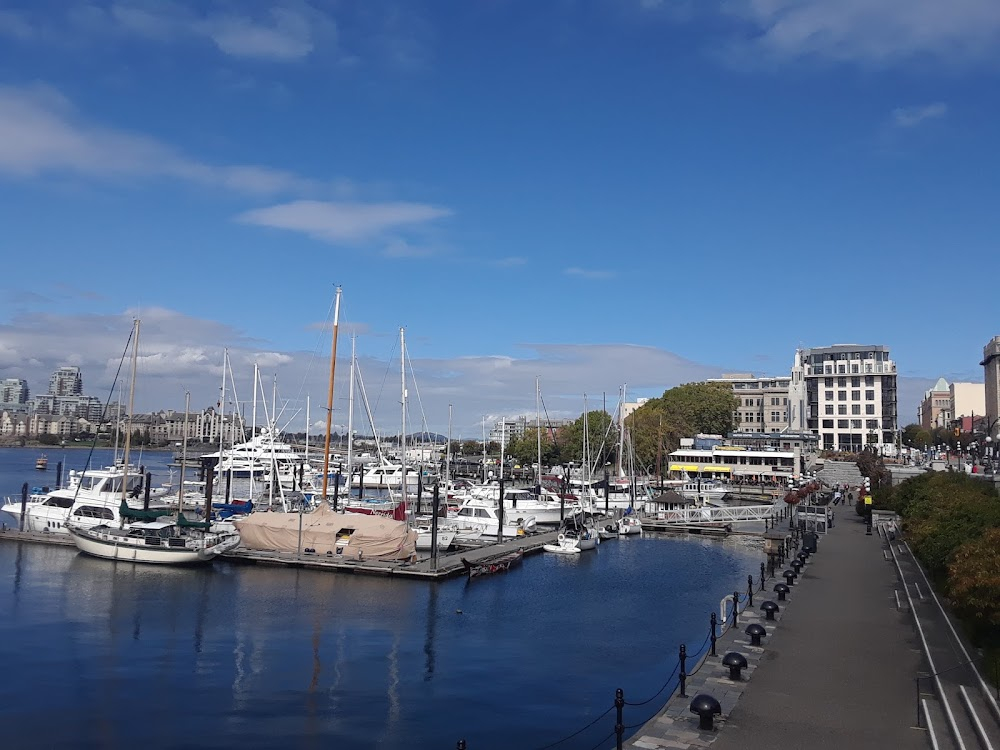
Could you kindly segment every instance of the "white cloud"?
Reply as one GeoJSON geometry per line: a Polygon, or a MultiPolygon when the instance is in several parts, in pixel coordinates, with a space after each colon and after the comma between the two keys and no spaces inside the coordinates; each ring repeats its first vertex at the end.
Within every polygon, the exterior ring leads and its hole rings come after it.
{"type": "Polygon", "coordinates": [[[0,173],[31,177],[51,173],[65,173],[104,178],[142,177],[151,178],[169,178],[251,194],[271,194],[287,192],[312,192],[321,189],[321,185],[288,172],[255,165],[214,165],[196,160],[153,138],[86,122],[74,110],[70,102],[57,91],[49,87],[38,85],[28,88],[0,87],[0,173]]]}
{"type": "MultiPolygon", "coordinates": [[[[0,325],[0,377],[23,377],[34,391],[43,390],[53,369],[73,361],[82,368],[85,393],[106,400],[135,316],[142,320],[136,397],[138,409],[182,408],[185,390],[192,392],[192,407],[200,410],[218,401],[224,347],[228,348],[239,400],[252,399],[253,362],[258,362],[269,393],[272,375],[277,378],[278,403],[286,403],[284,415],[294,415],[293,429],[302,429],[306,395],[311,395],[314,407],[327,396],[328,367],[316,365],[328,356],[329,338],[318,337],[316,352],[282,350],[280,343],[251,340],[242,332],[215,321],[195,318],[158,307],[112,315],[71,316],[37,313],[22,315],[0,325]]],[[[482,415],[534,414],[536,376],[548,415],[575,417],[582,412],[585,392],[591,409],[599,409],[605,401],[613,411],[621,384],[627,381],[630,395],[659,395],[673,385],[719,375],[722,369],[695,363],[661,349],[617,343],[584,345],[530,344],[514,355],[422,358],[418,341],[408,348],[415,380],[411,396],[419,391],[421,407],[432,431],[447,432],[448,404],[454,405],[454,435],[476,436],[482,415]]],[[[395,348],[383,337],[368,335],[357,340],[362,377],[376,379],[395,363],[385,361],[395,348]],[[386,352],[384,357],[363,353],[373,349],[386,352]]],[[[350,347],[342,336],[337,371],[334,422],[346,423],[350,347]]],[[[392,431],[398,427],[399,401],[389,391],[372,403],[378,428],[392,431]]],[[[361,411],[355,414],[357,429],[368,430],[361,411]]],[[[415,410],[411,424],[420,430],[415,410]]]]}
{"type": "Polygon", "coordinates": [[[209,42],[225,55],[237,58],[281,62],[300,60],[312,54],[319,45],[336,46],[337,27],[332,15],[304,0],[280,0],[274,6],[258,12],[249,4],[229,4],[226,12],[199,8],[198,4],[161,0],[154,3],[126,0],[103,2],[96,0],[85,5],[75,5],[64,14],[48,13],[37,18],[37,23],[44,26],[48,38],[62,42],[134,37],[165,44],[174,44],[193,41],[209,42]]]}
{"type": "Polygon", "coordinates": [[[25,40],[32,39],[35,35],[35,30],[26,17],[21,14],[14,11],[6,10],[0,10],[0,35],[5,35],[16,39],[25,40]]]}
{"type": "Polygon", "coordinates": [[[418,225],[453,214],[449,209],[418,203],[395,202],[375,203],[345,202],[327,202],[311,200],[302,200],[244,212],[237,220],[246,223],[301,232],[320,240],[337,243],[365,240],[376,238],[391,230],[418,225]]]}
{"type": "Polygon", "coordinates": [[[606,270],[589,269],[585,269],[577,267],[570,267],[564,270],[565,275],[594,280],[601,280],[613,278],[615,276],[614,272],[606,270]]]}
{"type": "Polygon", "coordinates": [[[258,58],[279,61],[303,58],[312,52],[314,46],[310,24],[306,17],[288,9],[275,8],[270,11],[270,23],[261,23],[246,17],[228,16],[207,21],[202,27],[222,52],[235,57],[258,58]]]}
{"type": "Polygon", "coordinates": [[[728,53],[742,64],[759,64],[762,59],[780,62],[806,58],[871,65],[887,65],[911,58],[930,57],[956,63],[993,59],[1000,47],[1000,4],[994,0],[796,0],[717,0],[700,6],[741,21],[745,26],[739,40],[733,42],[728,53]]]}
{"type": "Polygon", "coordinates": [[[928,120],[943,118],[947,114],[948,108],[946,104],[938,102],[933,104],[894,109],[892,114],[893,118],[893,122],[897,127],[908,128],[914,127],[928,120]]]}

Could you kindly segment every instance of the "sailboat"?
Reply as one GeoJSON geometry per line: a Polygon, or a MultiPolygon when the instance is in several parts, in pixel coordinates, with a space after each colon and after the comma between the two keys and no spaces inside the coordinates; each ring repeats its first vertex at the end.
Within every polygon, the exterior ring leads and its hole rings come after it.
{"type": "Polygon", "coordinates": [[[315,509],[309,512],[300,506],[299,513],[253,513],[235,522],[245,548],[282,553],[326,555],[342,560],[416,560],[417,532],[410,529],[407,523],[378,515],[335,511],[330,508],[327,498],[335,373],[341,291],[339,286],[336,292],[332,341],[321,495],[315,509]]]}
{"type": "MultiPolygon", "coordinates": [[[[179,492],[176,518],[164,514],[162,510],[137,510],[128,506],[126,484],[122,483],[119,527],[104,523],[96,525],[81,525],[68,521],[65,527],[80,551],[89,555],[106,559],[158,564],[187,564],[207,562],[239,545],[239,535],[233,532],[210,532],[208,523],[188,521],[182,514],[183,492],[179,492]]],[[[128,417],[130,425],[134,411],[134,396],[139,330],[140,323],[137,319],[134,323],[132,354],[131,380],[128,417]]],[[[185,432],[181,474],[182,488],[187,439],[187,415],[189,407],[187,402],[185,416],[185,432]]],[[[124,464],[128,466],[131,436],[131,429],[125,435],[124,464]]]]}

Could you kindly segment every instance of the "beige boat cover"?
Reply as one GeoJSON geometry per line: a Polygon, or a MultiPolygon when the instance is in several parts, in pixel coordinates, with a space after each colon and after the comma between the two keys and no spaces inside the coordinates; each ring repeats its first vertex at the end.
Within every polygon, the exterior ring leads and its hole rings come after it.
{"type": "MultiPolygon", "coordinates": [[[[302,525],[301,548],[315,550],[316,555],[326,556],[328,551],[340,559],[359,560],[413,560],[416,556],[417,532],[408,528],[406,523],[379,516],[356,513],[334,512],[322,503],[317,509],[301,516],[302,525]]],[[[254,512],[244,519],[235,521],[245,547],[260,551],[296,552],[299,547],[299,513],[254,512]]]]}

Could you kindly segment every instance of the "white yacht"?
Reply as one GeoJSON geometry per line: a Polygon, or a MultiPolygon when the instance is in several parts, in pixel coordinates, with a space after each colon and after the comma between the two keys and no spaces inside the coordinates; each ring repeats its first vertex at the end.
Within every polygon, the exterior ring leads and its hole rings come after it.
{"type": "Polygon", "coordinates": [[[291,488],[295,480],[296,470],[305,462],[303,457],[290,445],[280,440],[272,430],[265,428],[257,435],[245,442],[236,444],[227,449],[204,455],[203,458],[216,459],[216,476],[226,476],[231,472],[233,478],[257,478],[274,475],[286,487],[291,488]]]}
{"type": "MultiPolygon", "coordinates": [[[[67,533],[66,524],[70,520],[77,525],[85,527],[106,523],[115,524],[121,522],[120,509],[124,496],[128,507],[138,510],[143,508],[142,492],[144,478],[137,467],[130,466],[127,473],[121,465],[81,472],[70,471],[67,486],[49,492],[44,499],[32,504],[27,508],[24,528],[29,531],[53,533],[67,533]],[[123,495],[123,481],[126,487],[123,495]]],[[[165,514],[172,510],[169,506],[152,504],[151,510],[162,509],[165,514]]]]}
{"type": "MultiPolygon", "coordinates": [[[[499,530],[499,520],[497,502],[488,500],[475,498],[468,498],[461,506],[456,513],[448,513],[448,521],[460,530],[469,529],[481,532],[484,537],[496,537],[499,530]]],[[[535,530],[536,522],[534,517],[530,516],[512,520],[505,508],[504,513],[503,536],[513,538],[519,537],[535,530]]]]}
{"type": "MultiPolygon", "coordinates": [[[[0,512],[5,513],[12,517],[18,526],[20,523],[22,508],[22,502],[20,497],[14,496],[8,496],[0,507],[0,512]]],[[[28,495],[25,507],[26,510],[45,501],[48,497],[48,492],[39,487],[34,487],[28,495]]]]}
{"type": "MultiPolygon", "coordinates": [[[[580,504],[576,499],[561,501],[558,496],[544,491],[541,497],[526,489],[510,488],[505,487],[503,500],[505,517],[511,519],[534,517],[536,524],[557,524],[579,512],[580,504]]],[[[489,484],[471,488],[467,497],[488,501],[495,505],[500,496],[499,484],[494,482],[489,484]]]]}
{"type": "MultiPolygon", "coordinates": [[[[380,463],[367,468],[362,475],[362,482],[365,489],[401,489],[403,472],[401,464],[380,463]]],[[[406,475],[406,485],[408,494],[417,490],[418,484],[418,469],[413,466],[407,466],[406,475]]],[[[356,477],[352,477],[352,486],[357,489],[360,485],[356,477]]]]}

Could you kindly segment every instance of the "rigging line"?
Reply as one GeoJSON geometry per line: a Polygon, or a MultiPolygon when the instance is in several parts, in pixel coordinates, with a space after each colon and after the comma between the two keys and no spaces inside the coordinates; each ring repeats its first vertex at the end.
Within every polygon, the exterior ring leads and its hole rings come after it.
{"type": "Polygon", "coordinates": [[[557,741],[535,749],[536,750],[548,750],[566,741],[575,737],[590,728],[614,710],[615,710],[615,706],[612,704],[607,710],[581,729],[557,741]]]}
{"type": "MultiPolygon", "coordinates": [[[[381,398],[383,392],[391,369],[396,349],[395,338],[386,363],[386,368],[375,402],[375,406],[373,411],[377,411],[381,398]]],[[[373,422],[373,432],[378,432],[375,429],[373,422]]]]}
{"type": "Polygon", "coordinates": [[[591,750],[595,750],[603,745],[611,739],[615,734],[614,730],[606,736],[596,744],[592,748],[591,750]]]}
{"type": "Polygon", "coordinates": [[[651,702],[664,691],[671,682],[679,668],[680,664],[679,659],[674,668],[663,685],[659,689],[655,694],[646,700],[639,702],[630,702],[626,701],[625,705],[636,707],[645,705],[651,702]]]}
{"type": "MultiPolygon", "coordinates": [[[[360,364],[355,359],[355,374],[357,382],[357,387],[360,393],[369,423],[371,427],[376,448],[377,457],[380,464],[384,463],[384,456],[378,434],[378,432],[375,428],[373,415],[364,384],[360,368],[360,364]]],[[[353,439],[350,435],[348,439],[353,439]]]]}
{"type": "Polygon", "coordinates": [[[314,365],[318,358],[321,342],[327,341],[326,336],[327,326],[331,321],[335,304],[335,296],[330,303],[324,325],[319,328],[316,335],[316,342],[307,362],[303,377],[299,384],[299,388],[294,399],[297,402],[301,401],[302,392],[314,365]]]}
{"type": "MultiPolygon", "coordinates": [[[[108,415],[108,410],[116,387],[135,332],[135,325],[133,324],[122,355],[120,359],[118,368],[109,393],[108,398],[102,410],[101,423],[110,422],[108,415]]],[[[100,431],[99,425],[92,442],[84,468],[81,473],[81,477],[85,476],[90,467],[93,454],[96,447],[97,436],[100,431]]],[[[75,504],[82,482],[77,484],[74,494],[74,502],[75,504]]],[[[124,467],[125,475],[122,482],[126,482],[128,466],[124,467]]],[[[116,432],[120,430],[116,423],[116,432]]],[[[120,422],[120,413],[118,416],[120,422]]]]}
{"type": "Polygon", "coordinates": [[[425,435],[429,432],[426,415],[423,406],[418,383],[415,374],[408,350],[406,353],[406,362],[409,366],[409,370],[411,378],[416,395],[420,413],[422,430],[425,435]]]}

